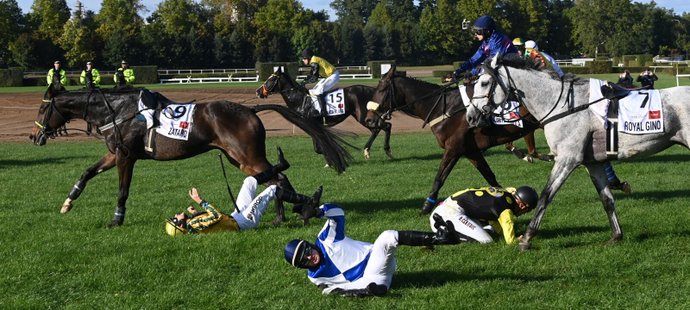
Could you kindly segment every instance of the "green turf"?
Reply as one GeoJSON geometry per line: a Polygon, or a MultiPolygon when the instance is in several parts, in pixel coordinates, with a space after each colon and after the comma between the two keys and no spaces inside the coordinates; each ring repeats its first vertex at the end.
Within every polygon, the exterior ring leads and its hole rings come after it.
{"type": "MultiPolygon", "coordinates": [[[[165,162],[141,161],[136,166],[125,225],[115,229],[104,228],[111,220],[117,197],[117,173],[111,170],[93,179],[71,212],[62,216],[59,207],[81,172],[107,151],[100,142],[60,142],[58,138],[42,148],[26,144],[2,144],[0,206],[0,309],[93,308],[129,309],[134,308],[161,309],[426,309],[430,308],[551,309],[576,308],[684,309],[689,307],[690,244],[688,182],[690,153],[678,146],[652,157],[632,163],[615,163],[618,174],[633,185],[633,195],[615,194],[625,240],[615,246],[605,246],[611,229],[584,168],[576,169],[550,206],[532,251],[523,253],[501,242],[487,245],[471,244],[441,247],[432,252],[410,247],[398,249],[398,270],[390,293],[382,298],[358,299],[324,296],[307,279],[304,271],[292,268],[283,260],[283,244],[294,238],[314,238],[324,222],[317,219],[305,227],[292,216],[288,223],[275,227],[270,224],[275,217],[272,206],[258,229],[247,232],[172,238],[163,233],[163,220],[192,203],[185,193],[192,186],[198,187],[202,196],[229,212],[230,204],[215,151],[186,160],[165,162]]],[[[430,133],[394,134],[391,142],[396,159],[387,160],[380,140],[375,143],[370,161],[363,161],[360,151],[353,151],[356,161],[342,176],[323,166],[323,160],[311,151],[311,142],[305,137],[272,138],[267,141],[271,161],[275,161],[274,146],[281,145],[292,165],[287,174],[297,190],[309,194],[323,183],[325,201],[338,202],[346,211],[348,236],[372,242],[383,229],[429,230],[428,217],[419,215],[419,207],[428,192],[442,153],[430,133]]],[[[498,147],[484,153],[501,183],[507,186],[529,184],[541,190],[552,164],[543,162],[528,164],[498,147]]],[[[460,161],[441,193],[444,197],[462,188],[486,184],[465,159],[460,161]]],[[[235,192],[243,177],[234,167],[228,173],[235,192]]],[[[532,213],[519,219],[519,231],[524,231],[532,213]]],[[[537,144],[546,152],[543,137],[539,131],[537,144]]],[[[363,146],[365,136],[353,141],[363,146]]]]}

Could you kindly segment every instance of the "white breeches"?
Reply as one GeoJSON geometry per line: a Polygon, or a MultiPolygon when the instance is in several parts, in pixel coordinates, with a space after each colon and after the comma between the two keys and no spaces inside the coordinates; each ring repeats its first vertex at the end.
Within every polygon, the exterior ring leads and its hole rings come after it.
{"type": "Polygon", "coordinates": [[[434,225],[433,215],[438,214],[446,221],[451,221],[453,224],[456,231],[464,235],[481,243],[489,243],[493,241],[493,239],[490,234],[485,231],[482,226],[474,220],[465,215],[465,210],[450,198],[448,198],[436,207],[429,218],[432,230],[435,232],[437,231],[434,225]]]}
{"type": "Polygon", "coordinates": [[[328,77],[317,82],[313,88],[309,92],[311,96],[317,96],[322,94],[334,88],[339,81],[339,72],[337,69],[333,74],[328,77]]]}
{"type": "Polygon", "coordinates": [[[373,245],[370,256],[362,277],[352,282],[337,285],[333,285],[323,290],[322,294],[328,294],[333,290],[337,288],[346,290],[363,289],[369,284],[373,282],[379,285],[384,285],[389,289],[396,269],[396,258],[395,256],[398,244],[398,232],[394,230],[388,230],[381,233],[376,240],[373,245]]]}
{"type": "Polygon", "coordinates": [[[236,210],[231,214],[238,224],[241,230],[256,228],[260,222],[262,216],[271,201],[275,199],[276,185],[269,186],[257,196],[255,195],[258,184],[254,177],[247,177],[244,181],[241,189],[238,194],[236,202],[239,212],[236,210]]]}

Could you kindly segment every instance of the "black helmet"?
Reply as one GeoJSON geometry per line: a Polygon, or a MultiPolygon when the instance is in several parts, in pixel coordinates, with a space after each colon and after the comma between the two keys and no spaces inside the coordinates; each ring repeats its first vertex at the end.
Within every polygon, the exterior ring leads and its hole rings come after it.
{"type": "Polygon", "coordinates": [[[517,189],[515,195],[523,202],[527,205],[525,212],[531,210],[536,207],[539,198],[537,193],[532,187],[526,186],[522,186],[517,189]]]}
{"type": "Polygon", "coordinates": [[[313,55],[313,53],[311,49],[309,48],[305,48],[302,52],[302,59],[310,59],[313,55]]]}
{"type": "Polygon", "coordinates": [[[489,16],[485,15],[480,17],[474,22],[473,28],[476,30],[483,30],[494,31],[496,26],[495,21],[489,16]]]}

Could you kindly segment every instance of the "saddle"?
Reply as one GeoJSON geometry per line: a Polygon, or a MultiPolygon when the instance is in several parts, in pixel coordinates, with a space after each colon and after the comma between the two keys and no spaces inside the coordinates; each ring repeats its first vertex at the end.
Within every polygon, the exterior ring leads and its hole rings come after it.
{"type": "Polygon", "coordinates": [[[604,98],[611,100],[616,100],[625,97],[629,94],[631,90],[610,82],[605,83],[607,84],[601,86],[601,92],[604,98]]]}

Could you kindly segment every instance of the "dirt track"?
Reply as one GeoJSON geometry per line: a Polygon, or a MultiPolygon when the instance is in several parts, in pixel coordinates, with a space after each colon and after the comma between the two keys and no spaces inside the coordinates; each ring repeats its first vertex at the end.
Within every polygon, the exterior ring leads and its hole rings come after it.
{"type": "MultiPolygon", "coordinates": [[[[42,93],[17,93],[15,94],[0,94],[0,142],[29,142],[28,137],[33,126],[41,101],[42,93]]],[[[280,96],[274,95],[265,100],[256,98],[253,88],[229,88],[227,89],[201,89],[179,90],[162,90],[161,93],[173,100],[181,102],[195,100],[199,101],[228,100],[249,105],[264,104],[269,103],[284,104],[280,96]]],[[[304,134],[275,112],[262,112],[258,114],[264,123],[268,136],[304,134]]],[[[393,132],[403,132],[428,131],[428,129],[421,129],[421,121],[397,112],[392,119],[393,127],[393,132]]],[[[365,135],[370,132],[351,117],[335,127],[340,130],[365,135]]],[[[62,141],[75,140],[88,140],[93,138],[79,132],[72,132],[67,136],[57,138],[62,141]]],[[[68,124],[68,128],[76,128],[85,129],[85,123],[79,119],[68,124]]]]}

